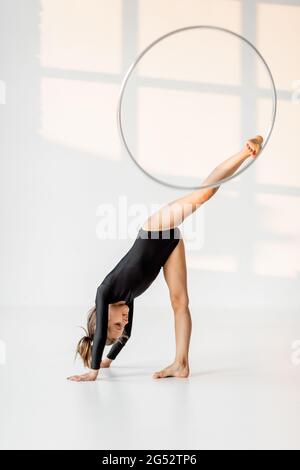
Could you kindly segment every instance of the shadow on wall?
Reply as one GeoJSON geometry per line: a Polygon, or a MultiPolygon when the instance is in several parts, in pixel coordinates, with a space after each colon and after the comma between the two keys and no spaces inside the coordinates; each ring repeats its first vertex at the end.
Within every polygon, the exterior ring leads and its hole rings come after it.
{"type": "MultiPolygon", "coordinates": [[[[57,303],[86,301],[84,291],[93,296],[95,285],[130,244],[107,240],[100,245],[95,235],[95,208],[103,202],[115,201],[119,195],[127,194],[130,201],[153,202],[153,194],[163,202],[178,196],[173,191],[158,186],[139,172],[121,148],[117,130],[115,113],[120,86],[125,70],[140,51],[161,34],[185,25],[200,23],[218,24],[241,33],[257,45],[270,64],[278,85],[279,109],[276,129],[264,157],[241,178],[226,185],[205,209],[204,243],[200,252],[187,252],[191,289],[202,288],[202,302],[210,303],[212,288],[215,293],[214,301],[221,304],[225,296],[238,305],[257,303],[268,305],[298,307],[300,255],[300,224],[295,216],[299,208],[300,187],[299,166],[295,151],[298,136],[299,106],[291,101],[292,82],[300,77],[299,63],[291,59],[299,41],[300,7],[297,2],[241,2],[233,0],[225,2],[200,2],[189,0],[184,5],[176,0],[171,10],[168,2],[125,1],[116,0],[112,2],[89,0],[83,3],[69,0],[30,0],[25,4],[20,1],[4,2],[5,13],[2,17],[2,33],[9,41],[7,51],[2,51],[4,76],[0,77],[7,85],[7,102],[5,106],[4,145],[6,179],[3,183],[5,194],[11,202],[12,212],[5,214],[7,229],[2,246],[12,246],[13,258],[2,248],[7,268],[2,280],[5,286],[4,303],[15,303],[14,284],[20,284],[19,303],[57,303]],[[283,39],[280,54],[277,42],[283,39]],[[282,47],[290,52],[284,55],[282,47]]],[[[244,89],[252,85],[256,78],[263,91],[255,109],[251,100],[237,107],[241,136],[249,126],[259,126],[269,104],[264,92],[265,84],[262,77],[251,75],[251,62],[246,65],[241,55],[241,70],[236,72],[244,89]]],[[[188,94],[189,106],[198,105],[190,90],[184,92],[185,80],[172,82],[169,77],[142,77],[146,107],[158,96],[169,96],[173,100],[188,94]],[[166,83],[172,87],[166,91],[166,83]]],[[[221,86],[223,99],[229,89],[228,99],[235,103],[235,83],[217,83],[214,99],[217,107],[221,86]]],[[[134,113],[131,119],[131,130],[142,140],[143,130],[134,113]]],[[[161,171],[173,177],[170,164],[161,171]]],[[[131,103],[139,109],[140,104],[136,95],[131,103]]],[[[196,148],[192,141],[190,149],[196,148]]]]}

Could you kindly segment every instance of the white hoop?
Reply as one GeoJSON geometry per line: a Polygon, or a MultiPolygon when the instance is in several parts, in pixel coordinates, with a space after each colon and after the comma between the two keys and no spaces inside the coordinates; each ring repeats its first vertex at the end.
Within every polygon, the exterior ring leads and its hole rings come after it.
{"type": "Polygon", "coordinates": [[[128,146],[123,131],[121,113],[122,115],[122,105],[125,89],[130,76],[137,65],[145,54],[158,43],[162,41],[168,37],[184,31],[196,29],[204,29],[220,31],[236,37],[250,46],[259,57],[267,70],[272,86],[272,114],[271,121],[262,145],[260,155],[267,144],[270,138],[275,122],[277,107],[277,96],[276,89],[273,77],[269,67],[262,55],[254,45],[248,40],[242,36],[228,29],[216,26],[208,25],[195,25],[174,30],[160,37],[143,50],[129,68],[124,77],[121,87],[117,108],[117,119],[118,129],[123,143],[127,152],[135,164],[139,167],[142,172],[155,181],[166,186],[178,189],[195,189],[218,186],[234,178],[244,172],[257,159],[251,159],[247,165],[246,165],[233,175],[223,179],[214,184],[196,186],[180,186],[163,181],[147,172],[137,161],[128,146]]]}

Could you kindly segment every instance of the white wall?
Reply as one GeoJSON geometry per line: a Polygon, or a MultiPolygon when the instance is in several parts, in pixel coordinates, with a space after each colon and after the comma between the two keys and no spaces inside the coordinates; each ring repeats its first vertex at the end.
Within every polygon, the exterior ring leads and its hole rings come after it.
{"type": "MultiPolygon", "coordinates": [[[[238,31],[256,44],[271,67],[278,89],[278,117],[272,138],[262,158],[239,179],[224,186],[204,210],[198,213],[201,242],[197,249],[187,245],[191,304],[196,308],[295,310],[299,308],[300,233],[299,214],[300,188],[300,169],[298,145],[300,108],[294,88],[300,77],[299,45],[300,37],[300,1],[176,0],[81,0],[2,0],[0,19],[0,80],[6,84],[5,104],[0,104],[1,134],[1,244],[0,302],[2,307],[73,305],[86,308],[93,302],[97,285],[131,245],[132,239],[100,240],[97,234],[97,210],[102,203],[118,204],[119,198],[126,196],[128,206],[135,203],[161,204],[182,195],[181,191],[160,186],[146,177],[130,160],[121,146],[117,132],[115,112],[121,82],[126,69],[141,50],[160,35],[173,29],[192,24],[215,24],[238,31]]],[[[162,278],[140,300],[162,307],[168,301],[164,284],[162,278]]],[[[258,109],[263,109],[267,102],[262,98],[258,109]]]]}

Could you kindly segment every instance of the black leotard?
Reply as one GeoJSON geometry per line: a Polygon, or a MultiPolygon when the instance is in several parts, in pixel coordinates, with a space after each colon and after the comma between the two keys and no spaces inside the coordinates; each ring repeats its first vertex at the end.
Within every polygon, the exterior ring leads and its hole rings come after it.
{"type": "Polygon", "coordinates": [[[124,301],[129,307],[128,323],[124,330],[126,337],[123,336],[111,347],[108,357],[113,360],[123,347],[131,333],[133,314],[133,305],[134,299],[143,293],[152,283],[178,243],[181,237],[180,230],[176,227],[171,229],[160,231],[147,231],[141,228],[132,246],[126,254],[109,274],[104,279],[98,288],[95,301],[96,305],[96,329],[93,341],[92,354],[92,361],[91,368],[99,370],[103,352],[107,338],[108,318],[108,312],[109,304],[124,301]]]}

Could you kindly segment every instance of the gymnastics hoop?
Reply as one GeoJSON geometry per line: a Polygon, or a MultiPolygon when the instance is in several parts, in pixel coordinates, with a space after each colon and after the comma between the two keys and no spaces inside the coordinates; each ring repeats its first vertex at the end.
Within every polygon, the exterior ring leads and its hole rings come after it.
{"type": "Polygon", "coordinates": [[[122,124],[122,108],[123,98],[128,81],[133,71],[145,54],[157,44],[168,37],[188,30],[199,29],[213,30],[226,33],[239,39],[248,45],[257,55],[260,58],[268,73],[272,87],[272,113],[271,122],[268,128],[267,133],[261,148],[260,155],[267,144],[269,140],[274,127],[277,109],[277,94],[274,80],[270,69],[267,63],[257,48],[246,38],[228,29],[221,27],[209,25],[195,25],[177,29],[159,37],[143,50],[129,68],[126,73],[122,82],[117,107],[117,123],[120,136],[123,144],[127,152],[133,161],[143,173],[153,180],[165,186],[177,189],[183,189],[187,190],[214,187],[229,181],[242,173],[253,164],[258,157],[249,161],[250,162],[232,176],[219,180],[217,183],[197,186],[180,186],[163,181],[147,172],[137,161],[131,151],[126,141],[122,124]]]}

